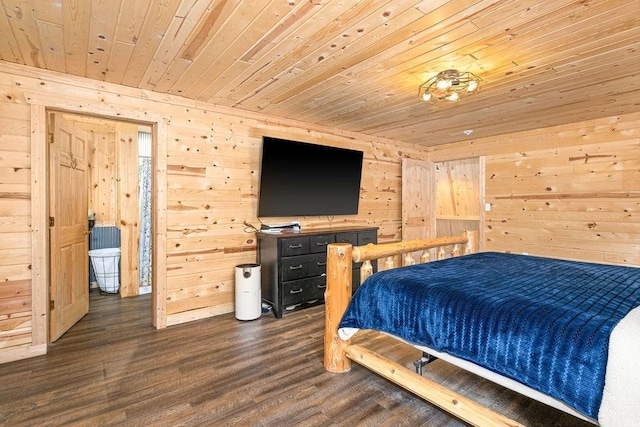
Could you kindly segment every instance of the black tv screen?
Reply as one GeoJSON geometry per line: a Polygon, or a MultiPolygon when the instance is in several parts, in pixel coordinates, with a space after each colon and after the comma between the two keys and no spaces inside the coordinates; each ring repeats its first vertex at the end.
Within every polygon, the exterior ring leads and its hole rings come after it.
{"type": "Polygon", "coordinates": [[[258,210],[258,217],[279,217],[358,214],[358,209],[363,155],[362,151],[339,148],[269,137],[264,136],[263,143],[258,210]]]}

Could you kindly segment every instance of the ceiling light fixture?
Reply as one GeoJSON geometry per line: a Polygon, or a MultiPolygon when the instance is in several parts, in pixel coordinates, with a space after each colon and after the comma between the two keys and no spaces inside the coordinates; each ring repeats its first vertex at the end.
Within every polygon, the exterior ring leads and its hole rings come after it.
{"type": "Polygon", "coordinates": [[[456,102],[465,96],[479,92],[482,79],[470,72],[462,72],[452,69],[440,72],[435,76],[421,84],[419,88],[419,100],[436,103],[442,101],[456,102]]]}

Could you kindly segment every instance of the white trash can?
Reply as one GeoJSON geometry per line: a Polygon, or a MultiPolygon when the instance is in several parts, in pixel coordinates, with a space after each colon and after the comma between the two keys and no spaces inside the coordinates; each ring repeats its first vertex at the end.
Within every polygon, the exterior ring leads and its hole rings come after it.
{"type": "Polygon", "coordinates": [[[119,264],[121,251],[120,248],[105,248],[103,249],[94,249],[89,251],[88,253],[90,257],[98,286],[101,291],[108,293],[118,293],[119,289],[119,264]]]}
{"type": "Polygon", "coordinates": [[[238,320],[254,320],[260,317],[262,313],[261,294],[261,268],[259,264],[242,264],[236,266],[235,277],[235,315],[238,320]]]}

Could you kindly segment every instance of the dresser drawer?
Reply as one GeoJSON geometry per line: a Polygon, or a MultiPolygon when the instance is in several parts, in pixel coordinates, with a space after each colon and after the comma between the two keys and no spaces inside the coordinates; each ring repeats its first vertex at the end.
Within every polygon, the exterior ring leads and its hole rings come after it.
{"type": "Polygon", "coordinates": [[[313,276],[318,276],[326,272],[326,253],[318,253],[312,254],[302,255],[284,258],[282,260],[282,281],[288,281],[313,276]]]}
{"type": "Polygon", "coordinates": [[[358,241],[357,245],[362,246],[371,243],[377,243],[377,232],[376,230],[373,230],[369,231],[363,231],[358,233],[358,241]]]}
{"type": "Polygon", "coordinates": [[[282,304],[286,306],[323,298],[326,285],[326,275],[285,282],[283,282],[282,304]]]}
{"type": "Polygon", "coordinates": [[[327,253],[327,245],[331,243],[335,243],[335,234],[327,234],[323,235],[315,235],[309,237],[309,253],[321,253],[319,252],[327,253]]]}
{"type": "Polygon", "coordinates": [[[343,232],[341,233],[337,233],[336,236],[336,243],[349,243],[353,246],[358,246],[358,233],[354,232],[343,232]]]}
{"type": "Polygon", "coordinates": [[[296,255],[307,254],[309,253],[309,236],[301,236],[299,237],[286,238],[281,240],[281,248],[282,256],[284,257],[296,255]]]}

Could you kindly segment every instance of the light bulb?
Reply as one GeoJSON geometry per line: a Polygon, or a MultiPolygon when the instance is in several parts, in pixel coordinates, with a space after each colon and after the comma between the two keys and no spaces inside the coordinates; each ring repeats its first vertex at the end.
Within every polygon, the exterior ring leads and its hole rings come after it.
{"type": "Polygon", "coordinates": [[[470,81],[467,87],[467,91],[470,92],[472,92],[476,90],[478,86],[478,82],[474,80],[470,81]]]}
{"type": "Polygon", "coordinates": [[[431,93],[425,91],[421,96],[421,99],[424,101],[429,101],[431,98],[431,93]]]}
{"type": "Polygon", "coordinates": [[[457,92],[453,92],[446,97],[446,98],[449,102],[450,101],[454,102],[459,100],[459,96],[457,92]]]}
{"type": "Polygon", "coordinates": [[[451,81],[449,80],[438,80],[436,84],[436,87],[441,90],[444,90],[450,87],[451,85],[451,81]]]}

